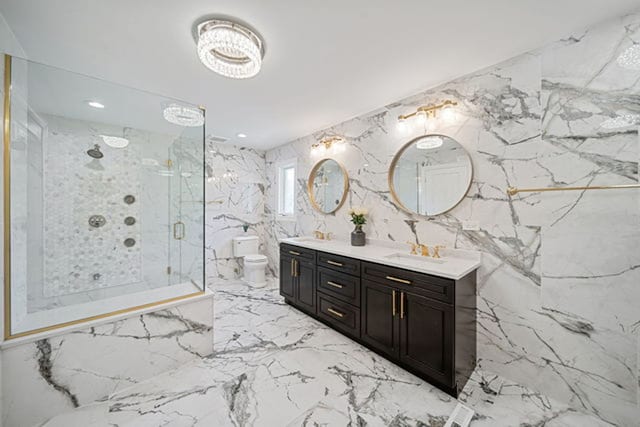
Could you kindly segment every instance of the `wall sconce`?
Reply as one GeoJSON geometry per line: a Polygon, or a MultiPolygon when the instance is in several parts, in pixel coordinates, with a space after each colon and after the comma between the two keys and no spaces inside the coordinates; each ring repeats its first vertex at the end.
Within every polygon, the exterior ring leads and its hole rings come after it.
{"type": "Polygon", "coordinates": [[[421,106],[415,111],[409,114],[398,116],[399,126],[404,127],[406,120],[415,117],[417,122],[423,125],[428,123],[430,124],[432,120],[436,118],[439,111],[443,120],[449,123],[455,121],[455,112],[453,107],[457,105],[457,102],[450,100],[446,100],[439,104],[433,104],[421,106]]]}
{"type": "Polygon", "coordinates": [[[311,148],[311,153],[313,156],[317,156],[325,154],[329,152],[335,154],[344,150],[344,146],[345,138],[338,136],[334,136],[323,139],[319,142],[312,145],[311,148]]]}

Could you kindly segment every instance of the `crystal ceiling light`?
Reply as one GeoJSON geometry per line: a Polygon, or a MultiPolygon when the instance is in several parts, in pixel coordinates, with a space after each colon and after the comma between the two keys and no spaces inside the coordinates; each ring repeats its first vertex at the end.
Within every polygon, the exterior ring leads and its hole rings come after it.
{"type": "Polygon", "coordinates": [[[424,138],[417,142],[416,147],[419,149],[432,149],[437,148],[443,145],[443,140],[441,137],[437,136],[428,136],[424,138]]]}
{"type": "Polygon", "coordinates": [[[602,122],[600,126],[605,129],[617,129],[636,125],[640,124],[640,115],[636,114],[627,114],[623,113],[613,117],[609,118],[602,122]]]}
{"type": "Polygon", "coordinates": [[[617,62],[621,67],[632,70],[640,70],[640,45],[634,44],[619,55],[617,59],[617,62]]]}
{"type": "Polygon", "coordinates": [[[171,123],[182,126],[191,127],[198,127],[204,125],[204,116],[202,112],[199,108],[188,106],[180,105],[176,103],[172,103],[164,106],[163,115],[164,119],[171,123]]]}
{"type": "Polygon", "coordinates": [[[263,41],[253,30],[232,21],[214,19],[202,22],[197,27],[197,52],[202,63],[211,70],[223,76],[238,79],[250,78],[256,75],[260,70],[264,54],[263,41]]]}

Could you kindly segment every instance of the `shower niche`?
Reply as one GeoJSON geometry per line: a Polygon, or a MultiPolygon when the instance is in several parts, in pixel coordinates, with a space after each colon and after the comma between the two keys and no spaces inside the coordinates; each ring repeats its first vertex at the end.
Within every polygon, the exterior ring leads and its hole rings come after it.
{"type": "Polygon", "coordinates": [[[5,83],[10,82],[10,90],[4,93],[10,107],[4,113],[10,124],[10,137],[3,141],[10,154],[10,190],[4,201],[11,213],[8,228],[12,245],[6,256],[11,265],[11,274],[5,284],[10,296],[10,322],[8,338],[115,312],[198,294],[204,291],[203,227],[204,211],[204,111],[190,104],[17,58],[5,56],[5,83]],[[186,126],[168,121],[163,113],[167,105],[179,105],[202,115],[201,123],[192,121],[186,126]],[[175,223],[181,223],[181,239],[175,239],[175,223]]]}

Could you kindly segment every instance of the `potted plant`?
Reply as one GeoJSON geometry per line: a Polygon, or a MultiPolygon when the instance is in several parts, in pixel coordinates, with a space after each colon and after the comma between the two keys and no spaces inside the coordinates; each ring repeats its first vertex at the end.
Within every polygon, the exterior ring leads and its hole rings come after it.
{"type": "Polygon", "coordinates": [[[366,224],[366,220],[367,210],[363,208],[353,208],[349,210],[349,214],[351,217],[350,221],[355,225],[354,231],[351,234],[351,246],[364,246],[366,241],[366,233],[362,229],[363,225],[366,224]]]}

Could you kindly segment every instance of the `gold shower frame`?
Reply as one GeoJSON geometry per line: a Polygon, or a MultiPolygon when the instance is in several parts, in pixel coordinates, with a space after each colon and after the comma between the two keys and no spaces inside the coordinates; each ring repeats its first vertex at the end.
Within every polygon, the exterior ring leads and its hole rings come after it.
{"type": "MultiPolygon", "coordinates": [[[[11,204],[11,159],[10,155],[11,131],[11,92],[12,70],[12,56],[4,53],[4,70],[3,87],[4,93],[3,108],[3,207],[4,225],[3,229],[4,235],[3,247],[4,283],[3,303],[4,313],[4,340],[10,340],[63,328],[149,308],[204,295],[204,290],[180,296],[100,314],[18,333],[12,334],[11,329],[11,204]]],[[[200,108],[205,114],[205,108],[201,106],[200,108]]]]}

